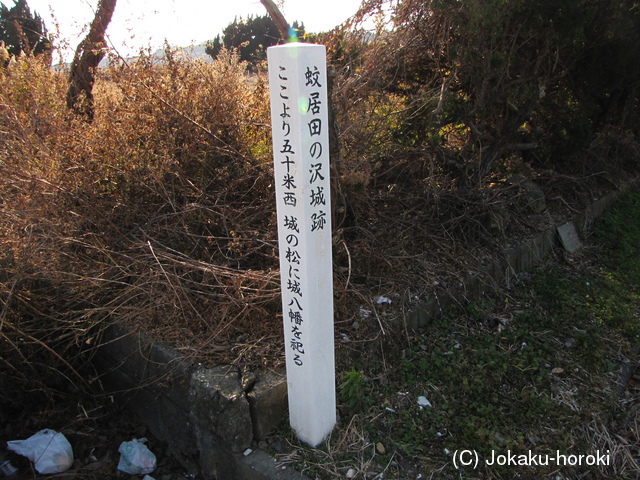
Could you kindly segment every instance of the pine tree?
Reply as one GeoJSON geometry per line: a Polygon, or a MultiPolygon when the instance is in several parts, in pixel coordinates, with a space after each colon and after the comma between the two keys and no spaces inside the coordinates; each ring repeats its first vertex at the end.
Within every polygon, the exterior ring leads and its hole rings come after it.
{"type": "MultiPolygon", "coordinates": [[[[206,51],[214,60],[223,48],[237,50],[242,61],[255,65],[266,58],[266,49],[278,43],[281,37],[280,33],[274,21],[267,15],[254,17],[250,15],[246,20],[237,18],[223,30],[222,36],[218,35],[215,39],[207,44],[206,51]]],[[[292,28],[297,34],[298,38],[304,36],[304,23],[294,22],[292,28]]]]}
{"type": "Polygon", "coordinates": [[[11,9],[0,3],[0,42],[4,42],[5,47],[9,54],[18,57],[23,53],[36,56],[43,54],[50,55],[52,48],[52,44],[45,27],[43,20],[38,14],[32,15],[26,0],[14,0],[14,5],[11,9]]]}

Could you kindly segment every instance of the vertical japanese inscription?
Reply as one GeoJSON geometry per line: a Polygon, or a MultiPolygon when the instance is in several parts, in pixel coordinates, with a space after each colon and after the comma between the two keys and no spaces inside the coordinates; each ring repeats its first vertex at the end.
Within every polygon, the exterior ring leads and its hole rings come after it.
{"type": "Polygon", "coordinates": [[[281,275],[284,281],[286,275],[286,293],[282,291],[286,306],[285,317],[289,319],[290,334],[287,347],[293,351],[293,361],[296,366],[303,366],[305,352],[302,325],[304,321],[304,311],[302,305],[303,294],[300,273],[303,268],[304,259],[301,250],[300,239],[301,235],[298,218],[302,205],[298,205],[302,198],[302,185],[303,179],[299,178],[301,170],[298,165],[301,161],[295,136],[292,132],[291,120],[292,116],[292,102],[295,106],[294,92],[291,85],[295,79],[291,78],[294,72],[289,72],[286,65],[278,64],[278,73],[279,111],[281,135],[278,144],[274,144],[275,161],[280,164],[282,168],[276,168],[276,175],[280,177],[280,187],[277,191],[282,211],[279,220],[280,224],[279,232],[285,232],[284,237],[286,248],[284,253],[285,267],[281,275]]]}
{"type": "Polygon", "coordinates": [[[290,423],[300,439],[315,446],[326,437],[336,423],[334,349],[329,154],[328,142],[325,49],[322,45],[288,44],[268,49],[275,183],[277,210],[283,316],[290,423]]]}
{"type": "Polygon", "coordinates": [[[304,108],[303,113],[307,127],[304,131],[303,144],[308,145],[308,149],[304,152],[308,159],[308,168],[309,184],[311,188],[308,200],[311,208],[309,221],[311,226],[311,232],[323,231],[327,223],[327,194],[328,190],[327,161],[326,157],[328,149],[323,148],[323,131],[327,126],[322,124],[326,108],[321,97],[322,86],[318,65],[307,65],[305,67],[303,82],[304,86],[304,108]]]}

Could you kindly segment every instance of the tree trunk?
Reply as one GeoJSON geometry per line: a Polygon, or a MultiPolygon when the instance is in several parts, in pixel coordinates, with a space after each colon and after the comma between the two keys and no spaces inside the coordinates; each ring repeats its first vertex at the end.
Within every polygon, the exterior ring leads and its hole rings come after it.
{"type": "Polygon", "coordinates": [[[280,33],[282,39],[285,43],[289,41],[290,33],[290,27],[284,16],[279,9],[275,3],[271,0],[259,0],[265,8],[272,19],[275,23],[280,33]]]}
{"type": "Polygon", "coordinates": [[[105,39],[106,29],[111,20],[117,0],[99,0],[95,17],[90,27],[90,31],[83,41],[78,45],[71,68],[69,80],[69,87],[67,93],[67,107],[79,115],[84,116],[87,121],[92,121],[94,117],[94,99],[92,91],[95,81],[97,67],[106,54],[107,46],[105,39]]]}

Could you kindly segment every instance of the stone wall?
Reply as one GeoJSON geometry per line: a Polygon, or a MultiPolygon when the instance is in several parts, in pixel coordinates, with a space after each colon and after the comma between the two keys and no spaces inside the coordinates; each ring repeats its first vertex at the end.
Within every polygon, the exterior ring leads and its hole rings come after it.
{"type": "Polygon", "coordinates": [[[432,319],[441,315],[456,304],[466,304],[499,287],[509,286],[518,274],[531,270],[551,253],[555,247],[565,246],[565,232],[574,228],[578,235],[584,235],[592,225],[594,221],[624,193],[634,187],[637,183],[630,183],[621,187],[620,191],[613,192],[600,199],[595,200],[586,210],[561,224],[553,226],[515,247],[503,250],[496,260],[488,260],[482,272],[459,279],[459,285],[450,288],[438,287],[432,296],[423,300],[406,314],[405,321],[408,329],[418,329],[427,326],[432,319]]]}
{"type": "Polygon", "coordinates": [[[233,365],[204,366],[189,360],[167,345],[150,339],[147,335],[130,332],[124,325],[111,325],[104,332],[101,345],[93,360],[94,366],[101,374],[100,379],[107,393],[113,396],[116,402],[136,413],[157,439],[167,442],[170,451],[189,472],[199,472],[206,478],[249,479],[263,479],[266,465],[256,470],[252,468],[243,454],[255,440],[261,440],[278,427],[286,411],[286,378],[282,372],[253,372],[250,378],[244,378],[239,369],[233,365]]]}

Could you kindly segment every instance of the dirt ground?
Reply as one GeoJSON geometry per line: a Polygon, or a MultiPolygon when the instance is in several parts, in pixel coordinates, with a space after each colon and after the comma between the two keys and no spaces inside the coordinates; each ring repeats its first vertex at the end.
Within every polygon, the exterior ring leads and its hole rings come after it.
{"type": "Polygon", "coordinates": [[[14,478],[19,480],[35,478],[86,479],[113,479],[142,478],[143,475],[135,476],[122,472],[117,469],[120,458],[119,448],[122,442],[129,441],[135,438],[148,438],[147,446],[157,459],[157,468],[149,475],[158,480],[175,480],[195,477],[186,470],[167,451],[166,444],[155,439],[133,414],[109,402],[108,398],[99,397],[93,398],[79,397],[57,402],[43,411],[38,404],[23,404],[20,412],[16,411],[3,413],[0,435],[0,451],[18,471],[14,478]],[[67,472],[51,475],[40,475],[29,460],[6,449],[6,441],[25,439],[43,429],[52,429],[63,432],[73,449],[74,459],[73,466],[67,472]]]}

